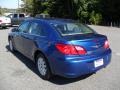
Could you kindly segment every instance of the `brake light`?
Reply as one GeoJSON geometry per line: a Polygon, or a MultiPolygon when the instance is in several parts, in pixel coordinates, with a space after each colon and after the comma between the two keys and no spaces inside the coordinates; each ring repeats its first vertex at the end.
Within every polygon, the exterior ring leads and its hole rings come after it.
{"type": "Polygon", "coordinates": [[[109,43],[107,39],[104,44],[104,48],[107,49],[109,48],[109,43]]]}
{"type": "Polygon", "coordinates": [[[56,48],[62,53],[68,55],[82,55],[86,54],[86,51],[83,47],[79,46],[72,45],[66,44],[56,44],[56,48]]]}

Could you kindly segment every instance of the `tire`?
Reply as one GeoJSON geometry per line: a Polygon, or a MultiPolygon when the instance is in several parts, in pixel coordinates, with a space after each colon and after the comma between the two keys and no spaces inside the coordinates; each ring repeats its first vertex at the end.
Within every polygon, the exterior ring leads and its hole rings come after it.
{"type": "Polygon", "coordinates": [[[12,40],[10,38],[9,43],[9,48],[11,52],[15,52],[15,51],[12,40]]]}
{"type": "Polygon", "coordinates": [[[10,26],[11,27],[13,27],[12,23],[10,26]]]}
{"type": "Polygon", "coordinates": [[[40,54],[38,54],[36,60],[36,66],[38,71],[41,78],[45,80],[49,80],[51,78],[52,74],[48,63],[46,57],[45,59],[44,55],[40,54]]]}

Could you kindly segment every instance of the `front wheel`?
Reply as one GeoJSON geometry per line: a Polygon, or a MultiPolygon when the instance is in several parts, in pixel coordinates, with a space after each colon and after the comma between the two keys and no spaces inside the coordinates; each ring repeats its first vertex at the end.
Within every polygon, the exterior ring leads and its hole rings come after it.
{"type": "Polygon", "coordinates": [[[6,26],[2,26],[2,29],[7,29],[7,27],[6,26]]]}
{"type": "Polygon", "coordinates": [[[39,54],[37,57],[36,61],[36,65],[39,72],[41,78],[46,80],[50,79],[50,78],[52,75],[50,69],[50,68],[46,59],[42,54],[39,54]]]}
{"type": "Polygon", "coordinates": [[[14,52],[15,51],[12,40],[9,40],[9,47],[11,52],[14,52]]]}

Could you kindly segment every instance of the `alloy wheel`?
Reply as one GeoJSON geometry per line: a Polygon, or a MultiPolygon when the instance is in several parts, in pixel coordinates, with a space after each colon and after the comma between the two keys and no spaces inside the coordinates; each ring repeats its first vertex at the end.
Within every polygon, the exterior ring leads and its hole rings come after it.
{"type": "Polygon", "coordinates": [[[38,60],[38,64],[37,62],[38,66],[38,69],[41,75],[44,76],[46,75],[47,70],[46,66],[47,68],[46,63],[43,58],[39,57],[38,60]]]}

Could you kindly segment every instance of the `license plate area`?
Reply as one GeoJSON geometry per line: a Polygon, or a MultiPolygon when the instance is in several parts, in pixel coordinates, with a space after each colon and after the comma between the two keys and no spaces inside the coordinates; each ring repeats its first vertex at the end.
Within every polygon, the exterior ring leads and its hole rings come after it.
{"type": "Polygon", "coordinates": [[[103,65],[104,63],[103,59],[98,59],[100,60],[95,60],[94,63],[94,67],[96,68],[103,65]]]}

